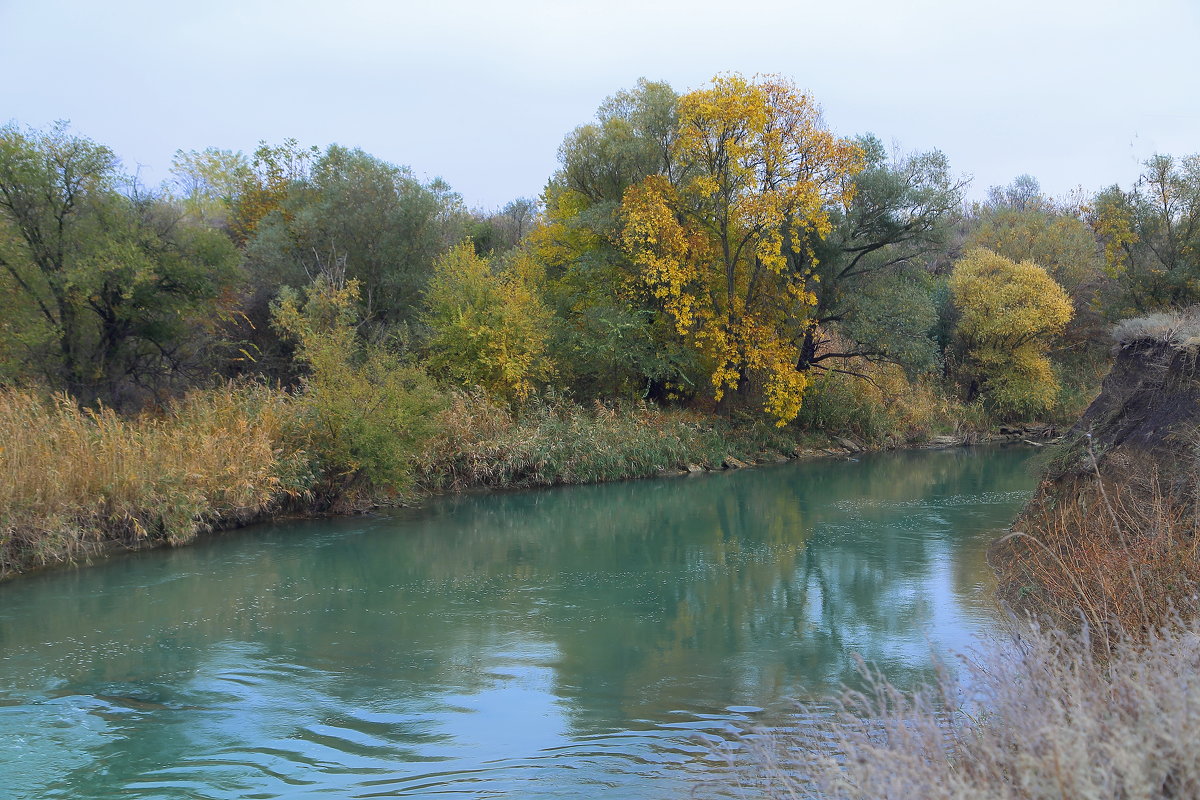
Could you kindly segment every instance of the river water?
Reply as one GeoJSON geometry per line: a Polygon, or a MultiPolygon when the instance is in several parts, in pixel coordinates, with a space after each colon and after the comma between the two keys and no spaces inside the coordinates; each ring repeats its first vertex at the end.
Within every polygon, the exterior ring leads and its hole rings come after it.
{"type": "Polygon", "coordinates": [[[269,525],[212,538],[187,548],[129,555],[83,569],[29,576],[0,585],[0,798],[13,798],[521,798],[741,796],[726,783],[721,752],[740,730],[797,723],[794,699],[815,701],[855,678],[855,652],[905,686],[928,677],[934,659],[965,650],[996,627],[984,549],[1016,513],[1033,486],[1026,450],[983,448],[865,455],[856,461],[830,459],[694,477],[436,499],[423,508],[392,515],[269,525]]]}

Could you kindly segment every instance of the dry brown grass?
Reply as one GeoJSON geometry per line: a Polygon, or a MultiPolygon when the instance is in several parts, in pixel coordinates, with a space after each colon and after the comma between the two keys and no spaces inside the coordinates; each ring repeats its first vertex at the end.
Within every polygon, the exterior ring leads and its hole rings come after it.
{"type": "Polygon", "coordinates": [[[1194,306],[1182,311],[1149,314],[1145,316],[1121,321],[1114,326],[1112,336],[1122,347],[1141,341],[1147,341],[1164,343],[1177,350],[1196,350],[1200,345],[1200,307],[1194,306]]]}
{"type": "Polygon", "coordinates": [[[1084,619],[1101,634],[1114,623],[1123,631],[1150,630],[1175,613],[1200,614],[1196,591],[1200,590],[1200,519],[1196,517],[1192,486],[1168,485],[1152,467],[1127,467],[1116,476],[1113,464],[1105,469],[1114,476],[1101,479],[1099,471],[1062,477],[1051,492],[1040,492],[1037,500],[1025,511],[1012,532],[993,549],[992,558],[1006,602],[1021,612],[1047,618],[1060,627],[1075,627],[1084,619]]]}
{"type": "Polygon", "coordinates": [[[259,517],[281,501],[303,491],[309,479],[305,455],[285,445],[288,420],[287,397],[261,386],[228,387],[194,394],[160,414],[125,419],[108,409],[81,410],[67,397],[47,398],[28,391],[0,390],[0,576],[32,566],[67,561],[89,553],[108,540],[134,545],[160,540],[178,545],[210,527],[237,524],[259,517]]]}
{"type": "Polygon", "coordinates": [[[831,713],[813,715],[814,724],[787,734],[777,734],[755,744],[750,767],[740,771],[743,796],[837,800],[1064,800],[1162,800],[1200,797],[1200,623],[1184,624],[1178,620],[1146,637],[1119,636],[1101,659],[1089,637],[1036,628],[1024,630],[1015,644],[965,663],[966,682],[945,673],[937,684],[915,693],[901,692],[875,673],[866,692],[846,692],[831,713]]]}
{"type": "Polygon", "coordinates": [[[1005,598],[1027,622],[1013,624],[1014,639],[963,663],[958,678],[943,670],[934,684],[912,693],[899,691],[877,672],[866,671],[868,691],[846,691],[831,713],[808,713],[809,724],[753,741],[749,768],[738,770],[743,796],[837,800],[906,800],[910,798],[957,800],[1174,800],[1200,797],[1200,535],[1197,435],[1177,433],[1153,440],[1160,448],[1116,447],[1098,454],[1089,435],[1078,439],[1060,453],[1033,502],[991,554],[1005,598]]]}

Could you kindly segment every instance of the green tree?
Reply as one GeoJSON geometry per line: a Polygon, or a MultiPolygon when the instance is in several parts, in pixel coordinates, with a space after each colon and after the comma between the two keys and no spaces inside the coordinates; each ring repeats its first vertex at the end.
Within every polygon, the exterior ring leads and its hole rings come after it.
{"type": "Polygon", "coordinates": [[[45,131],[21,130],[15,124],[0,128],[0,275],[4,277],[3,294],[9,306],[2,323],[20,350],[9,354],[21,362],[7,371],[18,376],[36,371],[52,385],[63,387],[84,401],[130,402],[167,390],[196,364],[196,333],[214,317],[220,295],[232,281],[236,256],[228,240],[217,233],[182,223],[169,202],[137,191],[121,195],[119,163],[108,148],[69,134],[64,123],[45,131]]]}
{"type": "Polygon", "coordinates": [[[473,211],[466,226],[468,235],[475,247],[477,254],[482,256],[502,254],[518,246],[537,225],[539,208],[538,200],[530,198],[519,198],[508,203],[501,209],[493,213],[473,211]]]}
{"type": "Polygon", "coordinates": [[[989,188],[986,206],[993,210],[1007,209],[1017,211],[1033,210],[1046,207],[1046,201],[1042,194],[1039,182],[1032,176],[1028,174],[1019,175],[1007,186],[993,186],[989,188]]]}
{"type": "Polygon", "coordinates": [[[1156,310],[1185,307],[1200,301],[1200,154],[1177,159],[1169,155],[1157,155],[1145,162],[1145,171],[1131,191],[1125,192],[1115,185],[1096,196],[1091,220],[1093,227],[1103,244],[1107,267],[1121,290],[1106,303],[1109,318],[1117,319],[1156,310]]]}
{"type": "Polygon", "coordinates": [[[116,182],[119,161],[108,148],[69,134],[63,122],[46,131],[22,131],[13,124],[0,128],[0,210],[3,214],[4,234],[0,263],[15,286],[17,295],[39,311],[48,335],[55,339],[58,366],[73,389],[83,382],[86,358],[80,298],[70,285],[76,252],[79,248],[81,223],[93,198],[111,193],[116,182]]]}
{"type": "Polygon", "coordinates": [[[512,402],[524,399],[552,379],[555,370],[548,346],[553,321],[551,313],[538,295],[536,265],[526,253],[517,252],[496,272],[486,258],[478,256],[470,243],[462,243],[437,260],[426,298],[425,323],[431,331],[427,345],[427,363],[432,373],[446,377],[461,386],[481,388],[493,396],[512,402]]]}
{"type": "Polygon", "coordinates": [[[249,232],[243,250],[244,284],[239,316],[227,335],[239,341],[251,358],[234,367],[287,379],[296,377],[289,343],[280,340],[270,321],[270,305],[282,286],[300,289],[324,272],[340,272],[359,284],[365,327],[374,338],[397,337],[406,342],[419,338],[417,326],[421,298],[435,258],[460,237],[465,217],[458,197],[439,181],[422,185],[404,168],[388,164],[360,150],[333,145],[316,157],[290,140],[277,148],[261,147],[256,155],[254,179],[234,201],[236,229],[249,232]]]}
{"type": "Polygon", "coordinates": [[[679,174],[672,160],[672,146],[678,134],[677,95],[668,84],[641,79],[633,90],[617,93],[602,104],[594,122],[580,127],[567,136],[559,151],[560,166],[544,192],[544,216],[529,240],[531,251],[546,271],[546,298],[560,320],[552,347],[558,358],[561,379],[579,396],[639,396],[662,400],[692,393],[706,378],[696,351],[681,338],[659,300],[647,292],[627,254],[620,247],[620,205],[627,189],[654,174],[679,174]]]}
{"type": "Polygon", "coordinates": [[[898,363],[911,371],[922,371],[937,363],[938,346],[931,334],[938,317],[930,271],[946,253],[951,230],[959,217],[964,181],[952,177],[946,157],[937,150],[890,159],[879,140],[870,134],[856,140],[864,156],[865,167],[853,177],[853,189],[846,202],[831,212],[832,228],[825,240],[813,243],[815,281],[810,286],[816,300],[810,324],[804,331],[798,364],[800,370],[852,370],[855,359],[898,363]]]}
{"type": "Polygon", "coordinates": [[[1069,297],[1044,269],[1029,261],[1016,263],[987,249],[970,250],[955,265],[948,285],[958,314],[954,368],[968,402],[980,396],[1000,415],[1037,414],[1051,409],[1059,387],[1046,353],[1054,337],[1059,336],[1073,313],[1069,297]]]}
{"type": "Polygon", "coordinates": [[[252,162],[242,153],[210,147],[200,151],[176,151],[172,161],[172,178],[167,187],[168,196],[179,204],[186,215],[201,225],[223,229],[227,228],[234,201],[242,189],[253,180],[252,162]]]}
{"type": "Polygon", "coordinates": [[[620,203],[626,190],[649,175],[662,174],[670,179],[679,178],[673,153],[678,135],[678,95],[667,83],[646,81],[643,77],[634,90],[619,92],[606,100],[597,111],[596,122],[581,126],[568,136],[559,150],[560,168],[552,183],[555,189],[576,192],[586,198],[588,205],[607,204],[611,212],[620,203]]]}
{"type": "Polygon", "coordinates": [[[359,281],[367,320],[390,325],[414,320],[434,259],[448,248],[461,229],[463,217],[459,198],[438,180],[423,186],[404,168],[385,163],[360,150],[333,145],[312,166],[305,180],[293,180],[278,206],[262,216],[246,249],[246,265],[255,284],[269,288],[280,285],[303,286],[328,265],[344,264],[348,278],[359,281]]]}
{"type": "Polygon", "coordinates": [[[279,145],[272,146],[262,141],[254,153],[248,170],[239,170],[236,176],[236,190],[231,203],[231,232],[240,246],[254,239],[261,221],[273,212],[280,211],[286,217],[289,213],[281,208],[288,198],[294,199],[308,184],[313,162],[321,155],[317,146],[301,147],[296,139],[289,138],[279,145]]]}
{"type": "Polygon", "coordinates": [[[358,282],[334,270],[319,274],[310,286],[297,290],[286,287],[272,308],[272,323],[297,345],[297,357],[306,369],[297,403],[306,449],[314,454],[326,479],[325,493],[351,501],[402,492],[411,485],[414,461],[432,432],[436,413],[442,401],[423,372],[404,363],[397,354],[380,345],[364,343],[357,333],[362,317],[358,282]]]}

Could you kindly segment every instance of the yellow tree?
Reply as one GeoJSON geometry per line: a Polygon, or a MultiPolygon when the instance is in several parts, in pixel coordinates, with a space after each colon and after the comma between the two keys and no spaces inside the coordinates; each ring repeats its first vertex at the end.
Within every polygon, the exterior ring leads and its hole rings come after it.
{"type": "Polygon", "coordinates": [[[769,77],[751,81],[733,73],[715,78],[710,87],[682,96],[678,105],[678,134],[671,147],[672,176],[653,175],[624,192],[621,244],[638,269],[641,282],[670,315],[679,331],[707,360],[715,398],[719,401],[754,384],[763,391],[764,409],[782,425],[797,415],[808,380],[798,368],[800,341],[811,322],[814,297],[808,286],[816,261],[810,244],[830,232],[829,207],[849,202],[852,176],[862,167],[862,154],[854,144],[829,133],[813,100],[782,79],[769,77]]]}
{"type": "Polygon", "coordinates": [[[1069,296],[1043,269],[1030,261],[1015,262],[984,248],[979,248],[968,251],[955,265],[949,285],[953,302],[960,315],[956,329],[959,379],[965,384],[968,401],[982,395],[992,407],[1003,413],[1020,414],[1044,412],[1052,407],[1059,387],[1046,354],[1054,337],[1061,335],[1074,310],[1069,296]]]}
{"type": "Polygon", "coordinates": [[[431,330],[428,346],[428,364],[431,371],[464,386],[479,386],[491,395],[511,402],[525,399],[554,376],[554,365],[548,346],[552,317],[535,288],[541,279],[539,267],[527,253],[519,250],[513,252],[500,272],[494,272],[488,260],[477,255],[471,243],[465,241],[437,260],[426,296],[425,322],[431,330]]]}

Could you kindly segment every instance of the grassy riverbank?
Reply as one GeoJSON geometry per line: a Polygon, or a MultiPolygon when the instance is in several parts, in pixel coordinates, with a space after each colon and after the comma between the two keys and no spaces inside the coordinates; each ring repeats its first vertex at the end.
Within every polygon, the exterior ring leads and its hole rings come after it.
{"type": "Polygon", "coordinates": [[[956,406],[932,402],[931,396],[850,397],[837,382],[814,394],[807,424],[778,428],[759,416],[723,417],[697,410],[665,409],[646,402],[580,404],[559,395],[535,396],[519,404],[502,404],[480,393],[437,390],[417,371],[378,364],[374,372],[344,368],[289,393],[252,382],[193,392],[163,408],[124,417],[107,408],[83,409],[67,397],[6,388],[0,395],[0,578],[38,567],[81,561],[115,549],[185,544],[198,535],[286,514],[353,512],[379,505],[416,502],[425,493],[601,482],[781,460],[830,448],[883,448],[926,440],[935,435],[964,438],[979,434],[956,406]]]}
{"type": "Polygon", "coordinates": [[[306,399],[254,384],[196,392],[160,411],[125,418],[108,409],[83,410],[65,396],[49,398],[30,391],[0,391],[0,578],[35,567],[86,559],[113,548],[185,544],[199,534],[259,521],[281,513],[350,512],[381,504],[412,502],[426,492],[595,482],[647,476],[692,465],[719,468],[728,456],[748,459],[769,449],[775,458],[796,446],[795,439],[761,426],[734,426],[710,416],[646,405],[584,407],[561,398],[531,401],[517,412],[465,392],[445,396],[428,427],[432,434],[416,443],[397,442],[385,458],[404,461],[397,481],[385,483],[365,479],[377,454],[363,443],[378,443],[366,421],[313,416],[306,399]]]}
{"type": "Polygon", "coordinates": [[[0,578],[31,567],[70,561],[95,554],[114,544],[138,546],[154,543],[183,544],[201,532],[258,520],[303,501],[312,483],[311,464],[288,432],[293,417],[286,396],[261,387],[248,386],[197,393],[159,413],[124,419],[109,409],[82,410],[67,397],[46,398],[31,392],[0,390],[0,578]]]}

